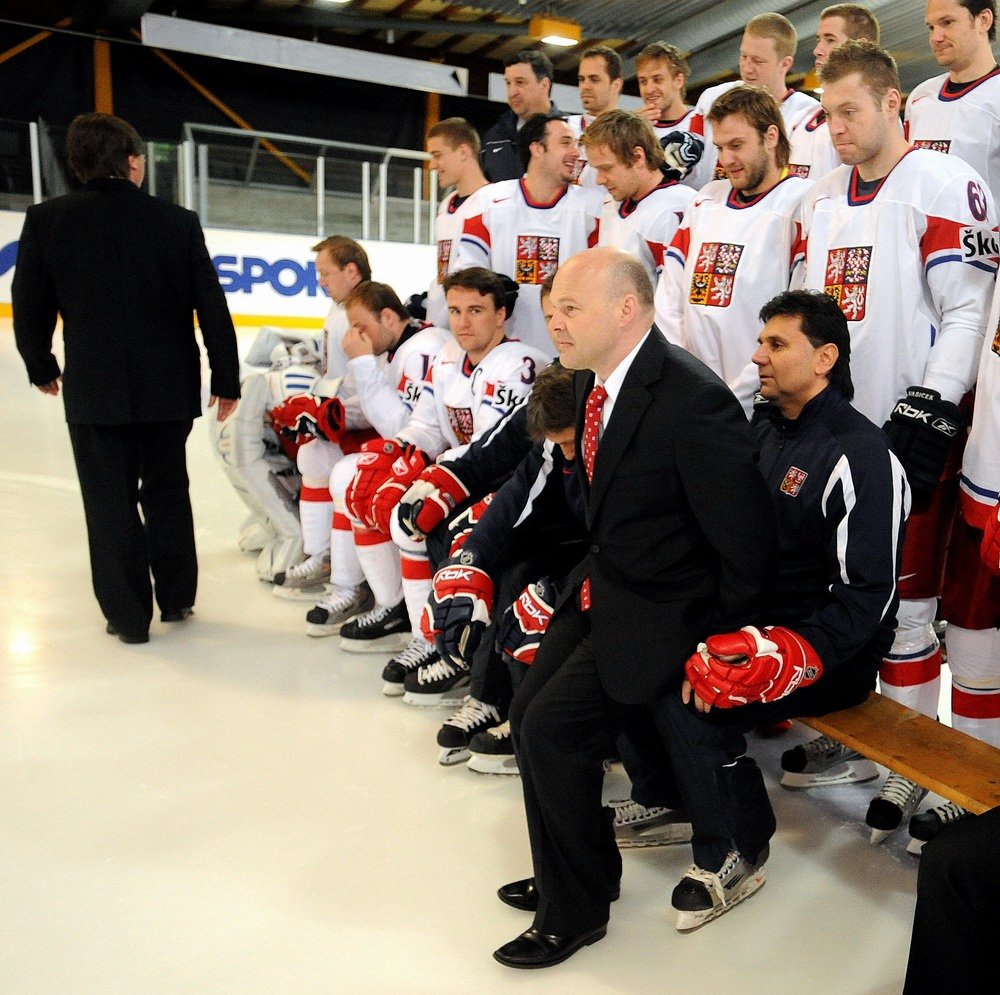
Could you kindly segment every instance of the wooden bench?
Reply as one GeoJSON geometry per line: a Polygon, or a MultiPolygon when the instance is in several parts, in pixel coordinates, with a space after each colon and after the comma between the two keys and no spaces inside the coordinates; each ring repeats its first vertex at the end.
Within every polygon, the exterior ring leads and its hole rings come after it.
{"type": "Polygon", "coordinates": [[[860,705],[823,716],[799,718],[800,722],[976,814],[1000,805],[1000,750],[954,729],[872,691],[869,698],[860,705]]]}

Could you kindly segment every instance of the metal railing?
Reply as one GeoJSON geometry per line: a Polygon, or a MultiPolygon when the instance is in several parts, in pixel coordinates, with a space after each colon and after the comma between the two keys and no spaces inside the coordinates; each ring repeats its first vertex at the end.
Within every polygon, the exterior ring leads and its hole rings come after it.
{"type": "MultiPolygon", "coordinates": [[[[423,168],[430,156],[420,151],[191,123],[185,123],[182,142],[148,142],[145,184],[149,192],[197,211],[204,226],[324,236],[333,232],[363,239],[431,244],[438,203],[437,174],[423,168]]],[[[37,123],[0,122],[0,208],[17,210],[63,191],[53,177],[67,172],[63,157],[65,128],[39,128],[37,123]]]]}

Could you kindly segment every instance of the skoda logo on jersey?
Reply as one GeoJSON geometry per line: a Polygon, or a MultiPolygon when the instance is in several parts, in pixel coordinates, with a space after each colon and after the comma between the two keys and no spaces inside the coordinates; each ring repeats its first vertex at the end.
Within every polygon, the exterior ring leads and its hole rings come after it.
{"type": "Polygon", "coordinates": [[[967,227],[963,227],[960,233],[960,238],[963,249],[963,259],[989,259],[998,255],[998,241],[995,233],[986,229],[967,227]]]}
{"type": "Polygon", "coordinates": [[[319,291],[314,263],[285,258],[270,261],[260,257],[247,256],[217,255],[212,259],[222,287],[227,294],[251,294],[256,286],[266,285],[280,296],[293,297],[305,294],[310,297],[315,297],[319,291]]]}
{"type": "Polygon", "coordinates": [[[484,389],[484,396],[491,399],[496,407],[505,408],[513,406],[515,402],[515,398],[509,386],[503,383],[491,382],[487,382],[484,389]]]}

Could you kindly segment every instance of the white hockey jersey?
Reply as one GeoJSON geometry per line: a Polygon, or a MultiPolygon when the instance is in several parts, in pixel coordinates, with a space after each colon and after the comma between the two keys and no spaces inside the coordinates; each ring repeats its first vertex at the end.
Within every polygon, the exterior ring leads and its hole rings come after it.
{"type": "Polygon", "coordinates": [[[529,394],[538,372],[552,362],[548,355],[517,341],[503,340],[474,366],[454,338],[448,340],[437,355],[410,420],[395,436],[403,442],[413,443],[436,459],[454,459],[461,455],[470,443],[504,417],[529,394]]]}
{"type": "Polygon", "coordinates": [[[654,287],[663,264],[664,254],[696,193],[693,189],[675,181],[666,181],[638,200],[628,198],[618,203],[608,195],[603,206],[598,244],[620,248],[636,256],[644,265],[654,287]]]}
{"type": "Polygon", "coordinates": [[[791,148],[789,170],[795,175],[815,181],[830,173],[842,164],[831,139],[825,111],[821,106],[798,122],[789,137],[791,148]]]}
{"type": "Polygon", "coordinates": [[[970,434],[966,444],[960,481],[960,498],[963,515],[968,523],[980,529],[984,528],[987,518],[995,514],[995,507],[1000,496],[1000,295],[1000,284],[998,282],[986,328],[986,332],[979,362],[975,405],[970,434]]]}
{"type": "Polygon", "coordinates": [[[356,388],[358,402],[366,422],[384,438],[392,438],[408,423],[428,377],[432,362],[445,343],[453,340],[450,332],[432,325],[421,326],[414,324],[394,351],[387,355],[376,356],[369,354],[349,359],[348,367],[356,388]]]}
{"type": "MultiPolygon", "coordinates": [[[[711,171],[708,178],[724,179],[724,172],[717,165],[717,151],[712,140],[712,129],[707,117],[715,100],[736,86],[741,85],[741,80],[736,80],[710,87],[703,92],[694,108],[690,130],[703,136],[706,146],[702,161],[711,163],[711,171]]],[[[780,109],[786,134],[790,138],[796,128],[807,118],[813,115],[820,105],[814,97],[790,88],[780,102],[780,109]]]]}
{"type": "Polygon", "coordinates": [[[697,193],[666,254],[655,297],[656,322],[668,340],[687,349],[725,380],[749,414],[760,383],[756,367],[750,362],[760,328],[758,314],[762,306],[775,295],[787,289],[803,259],[799,215],[802,202],[812,187],[812,182],[788,174],[772,188],[747,203],[740,199],[727,180],[712,181],[697,193]]]}
{"type": "Polygon", "coordinates": [[[347,370],[347,358],[342,348],[342,342],[349,325],[343,305],[331,300],[331,305],[323,325],[323,356],[322,375],[324,379],[332,380],[344,376],[347,370]]]}
{"type": "Polygon", "coordinates": [[[572,255],[597,244],[604,190],[568,186],[550,203],[535,203],[529,195],[521,178],[493,184],[491,196],[482,213],[465,221],[456,269],[480,265],[510,277],[520,285],[513,316],[506,324],[506,334],[548,354],[553,350],[540,305],[540,284],[572,255]]]}
{"type": "Polygon", "coordinates": [[[449,329],[448,313],[442,284],[445,277],[454,269],[458,254],[457,249],[465,220],[469,217],[480,214],[493,188],[492,184],[487,184],[465,198],[458,197],[457,192],[453,191],[444,198],[438,209],[435,225],[435,236],[437,251],[436,274],[428,290],[426,302],[427,321],[438,328],[449,329]]]}
{"type": "MultiPolygon", "coordinates": [[[[579,186],[594,188],[598,187],[596,173],[588,164],[586,148],[581,144],[572,182],[579,186]]],[[[578,142],[585,129],[596,118],[585,114],[567,116],[566,121],[578,142]]]]}
{"type": "Polygon", "coordinates": [[[949,87],[947,73],[927,80],[913,89],[906,103],[904,118],[907,137],[915,146],[956,156],[967,163],[986,180],[995,199],[1000,195],[1000,67],[976,81],[949,87]]]}
{"type": "Polygon", "coordinates": [[[992,196],[976,173],[960,159],[911,148],[873,191],[863,193],[856,169],[844,164],[814,186],[803,203],[803,234],[807,242],[803,286],[824,291],[837,299],[849,323],[852,347],[851,368],[856,391],[854,405],[879,426],[909,385],[922,385],[938,390],[943,398],[957,403],[974,382],[997,266],[996,212],[992,196]]]}

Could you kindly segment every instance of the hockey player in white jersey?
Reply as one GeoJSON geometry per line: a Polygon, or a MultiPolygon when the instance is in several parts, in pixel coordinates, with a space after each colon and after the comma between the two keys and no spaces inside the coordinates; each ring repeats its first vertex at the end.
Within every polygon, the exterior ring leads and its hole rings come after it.
{"type": "MultiPolygon", "coordinates": [[[[333,465],[343,454],[341,447],[321,437],[314,436],[303,441],[298,450],[297,465],[302,478],[299,509],[305,559],[274,575],[275,593],[281,596],[314,596],[329,576],[329,527],[332,511],[332,501],[328,488],[329,475],[333,465]]],[[[332,302],[324,327],[324,365],[322,378],[315,388],[316,397],[321,401],[332,396],[334,381],[338,384],[336,392],[341,404],[350,412],[348,427],[352,429],[367,427],[364,422],[354,417],[352,378],[346,378],[347,358],[342,349],[342,341],[347,329],[347,322],[342,303],[352,289],[361,282],[371,279],[371,268],[365,251],[357,242],[344,236],[330,236],[314,246],[318,282],[332,302]]],[[[285,420],[295,424],[298,419],[298,410],[291,410],[285,420]]],[[[276,416],[280,422],[283,416],[280,410],[276,416]]]]}
{"type": "Polygon", "coordinates": [[[761,86],[768,90],[779,104],[786,134],[790,137],[801,123],[818,109],[818,103],[813,96],[788,88],[786,75],[793,63],[797,47],[797,33],[789,20],[779,13],[763,13],[748,21],[741,40],[739,54],[740,81],[725,83],[706,89],[697,102],[690,129],[703,136],[705,143],[703,162],[711,164],[714,175],[721,178],[712,137],[712,125],[708,115],[712,106],[719,97],[740,83],[761,86]]]}
{"type": "MultiPolygon", "coordinates": [[[[350,327],[342,343],[348,358],[348,372],[356,390],[356,403],[374,438],[393,437],[409,420],[425,387],[433,359],[452,337],[445,330],[411,319],[394,291],[388,285],[369,281],[358,285],[344,301],[350,327]]],[[[337,459],[328,476],[333,506],[332,523],[327,523],[331,555],[329,589],[306,616],[308,635],[323,636],[336,634],[347,619],[373,606],[372,592],[367,586],[356,549],[351,523],[346,514],[345,492],[354,475],[360,454],[356,450],[337,459]]],[[[336,444],[340,436],[333,432],[329,441],[336,444]]],[[[322,418],[316,432],[323,434],[322,418]]]]}
{"type": "Polygon", "coordinates": [[[931,49],[938,64],[948,71],[923,82],[913,89],[907,100],[904,120],[910,142],[920,148],[927,148],[960,158],[973,167],[987,182],[995,198],[1000,196],[1000,72],[990,44],[996,39],[996,5],[994,0],[927,0],[925,15],[931,49]]]}
{"type": "Polygon", "coordinates": [[[582,137],[589,159],[599,184],[608,194],[602,210],[599,244],[617,247],[629,252],[641,260],[654,286],[662,267],[664,255],[685,212],[695,195],[693,189],[664,174],[663,154],[651,125],[641,115],[621,110],[613,110],[600,115],[582,137]]]}
{"type": "MultiPolygon", "coordinates": [[[[790,135],[791,151],[789,168],[794,174],[816,181],[842,164],[831,140],[824,110],[819,105],[805,119],[798,123],[790,135]]],[[[849,39],[866,39],[876,44],[880,43],[880,28],[877,18],[866,8],[858,4],[845,3],[827,7],[821,12],[817,33],[817,42],[813,51],[815,71],[819,75],[830,51],[849,39]]]]}
{"type": "MultiPolygon", "coordinates": [[[[413,539],[394,526],[394,508],[415,477],[431,460],[453,458],[461,454],[470,442],[501,419],[526,397],[538,371],[549,363],[549,354],[504,337],[508,300],[502,280],[493,272],[477,267],[450,274],[444,283],[454,341],[446,345],[432,364],[427,383],[410,420],[390,437],[368,444],[346,493],[346,506],[353,525],[360,562],[375,597],[375,608],[342,626],[341,647],[354,652],[382,651],[398,646],[400,634],[410,630],[417,637],[387,665],[384,691],[394,695],[404,691],[400,676],[436,659],[433,648],[419,637],[419,620],[430,589],[431,571],[422,540],[413,539]],[[400,566],[402,574],[402,598],[397,587],[400,566]]],[[[423,696],[422,703],[439,704],[437,696],[423,696]]],[[[432,667],[424,667],[432,680],[441,677],[432,667]]]]}
{"type": "Polygon", "coordinates": [[[455,188],[443,198],[438,209],[435,225],[437,256],[436,272],[426,297],[426,317],[431,324],[440,328],[448,328],[448,316],[442,283],[445,277],[453,269],[465,219],[481,213],[491,188],[482,171],[479,158],[480,144],[478,132],[463,118],[448,118],[437,123],[428,130],[426,144],[431,158],[429,168],[437,174],[439,186],[443,189],[450,187],[455,188]]]}
{"type": "Polygon", "coordinates": [[[520,179],[494,184],[489,201],[481,214],[465,221],[456,270],[472,266],[483,267],[510,277],[519,285],[520,304],[507,327],[507,335],[548,353],[551,344],[539,304],[541,283],[570,256],[597,243],[603,190],[571,185],[578,157],[578,146],[572,131],[563,119],[534,114],[522,127],[517,138],[526,174],[520,179]]]}
{"type": "Polygon", "coordinates": [[[689,65],[679,49],[662,41],[657,41],[645,47],[636,57],[636,77],[640,96],[645,104],[636,112],[648,120],[668,158],[668,166],[678,171],[682,182],[696,190],[714,177],[714,161],[712,157],[704,158],[704,141],[699,124],[699,134],[694,134],[691,127],[696,109],[686,103],[686,82],[690,74],[689,65]]]}
{"type": "MultiPolygon", "coordinates": [[[[947,464],[957,459],[964,419],[957,405],[975,381],[996,270],[996,208],[983,178],[959,158],[911,147],[897,128],[901,99],[895,62],[889,54],[868,41],[849,41],[831,52],[821,76],[831,136],[844,164],[815,185],[803,206],[803,229],[806,240],[805,286],[826,291],[837,299],[850,325],[856,384],[855,406],[877,424],[884,424],[913,490],[914,510],[908,524],[900,584],[901,599],[895,641],[880,670],[881,690],[888,696],[933,717],[937,710],[941,653],[933,628],[957,483],[947,464]]],[[[908,819],[926,791],[892,773],[866,816],[876,843],[908,819]]]]}
{"type": "Polygon", "coordinates": [[[710,182],[696,195],[668,250],[655,296],[657,324],[668,340],[687,349],[726,381],[749,415],[759,383],[757,368],[750,360],[756,342],[757,316],[764,303],[788,288],[802,259],[801,229],[797,214],[812,183],[787,173],[789,147],[778,104],[763,87],[743,85],[730,89],[715,102],[709,116],[718,157],[729,178],[710,182]]]}
{"type": "Polygon", "coordinates": [[[578,85],[580,102],[584,109],[584,114],[567,116],[566,120],[578,142],[578,157],[573,181],[579,185],[593,187],[598,185],[593,170],[588,168],[587,151],[581,139],[587,128],[600,114],[618,107],[618,99],[624,83],[621,58],[615,50],[607,46],[592,46],[581,54],[578,70],[578,85]]]}

